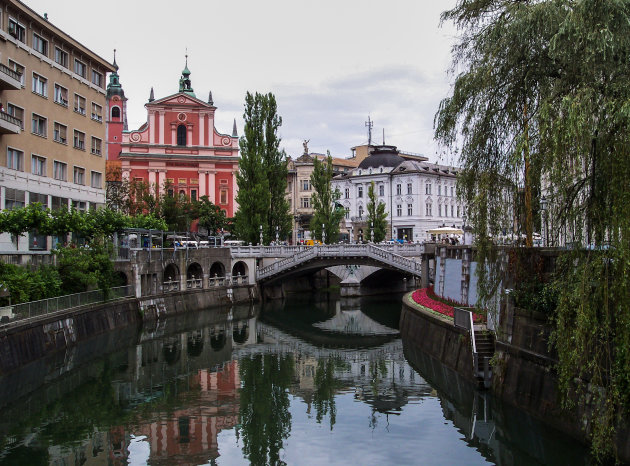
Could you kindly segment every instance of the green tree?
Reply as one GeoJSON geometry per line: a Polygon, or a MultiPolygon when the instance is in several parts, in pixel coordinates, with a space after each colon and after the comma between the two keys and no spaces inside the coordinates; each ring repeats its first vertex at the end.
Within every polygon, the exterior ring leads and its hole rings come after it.
{"type": "Polygon", "coordinates": [[[314,211],[310,224],[311,231],[316,239],[323,240],[323,234],[324,230],[326,234],[326,241],[333,243],[337,241],[339,234],[339,224],[344,215],[344,210],[337,203],[341,196],[339,190],[333,191],[331,183],[333,175],[333,169],[332,158],[329,152],[325,161],[320,161],[316,156],[313,160],[314,167],[310,178],[312,187],[314,191],[312,198],[312,204],[314,211]]]}
{"type": "Polygon", "coordinates": [[[569,0],[522,2],[495,0],[460,0],[455,8],[443,14],[443,20],[453,20],[462,33],[459,44],[454,48],[454,68],[459,70],[451,96],[443,100],[436,116],[436,137],[447,146],[460,151],[463,169],[457,187],[468,206],[468,214],[478,239],[478,258],[487,265],[478,267],[480,301],[488,302],[500,279],[488,237],[515,216],[516,194],[523,193],[527,236],[533,222],[528,202],[535,205],[538,184],[550,202],[548,233],[549,243],[602,244],[605,240],[610,247],[587,251],[576,248],[560,260],[555,278],[559,295],[555,318],[555,342],[559,358],[558,371],[565,407],[577,400],[591,399],[592,416],[589,433],[596,456],[613,455],[615,428],[630,411],[630,278],[630,204],[628,182],[630,175],[630,4],[626,1],[569,0]]]}
{"type": "Polygon", "coordinates": [[[280,137],[276,134],[283,120],[278,116],[275,98],[271,93],[264,95],[257,93],[253,96],[249,91],[246,95],[244,118],[245,122],[244,135],[240,140],[241,159],[237,176],[238,192],[236,199],[239,209],[234,218],[234,227],[236,235],[243,240],[253,243],[259,243],[259,226],[263,228],[263,240],[266,244],[271,238],[275,238],[276,226],[283,237],[288,234],[290,227],[289,205],[285,198],[287,171],[285,153],[279,150],[280,137]]]}
{"type": "Polygon", "coordinates": [[[380,242],[384,240],[386,236],[387,224],[387,214],[385,210],[385,204],[378,201],[375,190],[375,183],[372,181],[369,186],[368,191],[367,216],[367,223],[369,228],[368,237],[372,238],[372,229],[374,232],[373,236],[376,243],[380,242]]]}
{"type": "Polygon", "coordinates": [[[225,213],[220,207],[212,203],[207,196],[202,196],[196,203],[196,208],[197,216],[199,221],[198,225],[203,228],[207,229],[209,235],[217,235],[219,232],[227,227],[227,221],[225,213]]]}
{"type": "Polygon", "coordinates": [[[289,437],[291,426],[290,400],[288,391],[295,372],[295,365],[292,356],[285,356],[273,354],[258,354],[250,358],[241,359],[239,363],[241,383],[239,416],[240,420],[239,432],[243,440],[243,452],[252,465],[273,465],[280,464],[280,452],[283,446],[283,442],[289,437]]]}

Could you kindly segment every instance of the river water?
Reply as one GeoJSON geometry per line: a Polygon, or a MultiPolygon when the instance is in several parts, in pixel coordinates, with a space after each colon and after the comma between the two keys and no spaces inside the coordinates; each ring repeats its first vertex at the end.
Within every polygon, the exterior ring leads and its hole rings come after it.
{"type": "Polygon", "coordinates": [[[300,465],[353,464],[361,465],[464,464],[588,464],[586,447],[474,388],[438,362],[408,346],[399,338],[400,295],[348,300],[325,295],[304,295],[282,302],[209,311],[176,317],[139,329],[131,328],[103,335],[0,379],[0,465],[126,465],[277,464],[300,465]]]}

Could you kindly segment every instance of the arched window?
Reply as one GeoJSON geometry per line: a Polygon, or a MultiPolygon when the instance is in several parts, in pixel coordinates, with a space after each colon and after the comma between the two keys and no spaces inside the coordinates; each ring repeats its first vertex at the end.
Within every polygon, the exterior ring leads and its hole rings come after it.
{"type": "Polygon", "coordinates": [[[114,118],[120,118],[120,108],[116,106],[113,106],[111,112],[111,117],[114,118]]]}
{"type": "Polygon", "coordinates": [[[185,125],[179,125],[177,128],[177,145],[180,146],[186,146],[186,136],[187,130],[185,125]]]}

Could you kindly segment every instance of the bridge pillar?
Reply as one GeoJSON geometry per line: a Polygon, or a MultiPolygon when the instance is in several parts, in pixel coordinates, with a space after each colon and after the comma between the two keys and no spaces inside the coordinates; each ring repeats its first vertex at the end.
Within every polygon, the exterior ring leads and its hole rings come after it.
{"type": "Polygon", "coordinates": [[[430,269],[429,264],[430,258],[429,254],[422,254],[421,259],[421,288],[427,288],[430,283],[430,269]]]}
{"type": "Polygon", "coordinates": [[[462,259],[461,282],[461,303],[468,305],[469,303],[469,295],[470,273],[470,266],[471,252],[472,252],[470,247],[467,247],[462,250],[462,259]]]}
{"type": "Polygon", "coordinates": [[[447,248],[446,246],[438,247],[440,259],[440,269],[439,273],[438,292],[439,296],[444,296],[445,278],[446,262],[447,248]]]}

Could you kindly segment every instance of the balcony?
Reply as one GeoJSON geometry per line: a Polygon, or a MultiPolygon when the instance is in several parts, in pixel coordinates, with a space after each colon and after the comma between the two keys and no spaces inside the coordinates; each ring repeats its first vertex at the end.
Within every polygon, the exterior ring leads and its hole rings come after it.
{"type": "Polygon", "coordinates": [[[0,90],[19,90],[22,88],[21,79],[21,74],[16,72],[5,65],[0,63],[0,90]]]}
{"type": "Polygon", "coordinates": [[[19,134],[21,131],[21,126],[22,122],[18,119],[4,112],[0,112],[0,134],[19,134]]]}

